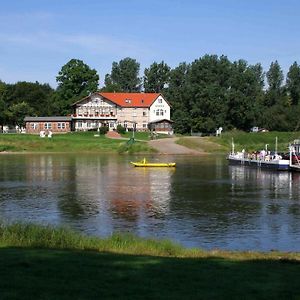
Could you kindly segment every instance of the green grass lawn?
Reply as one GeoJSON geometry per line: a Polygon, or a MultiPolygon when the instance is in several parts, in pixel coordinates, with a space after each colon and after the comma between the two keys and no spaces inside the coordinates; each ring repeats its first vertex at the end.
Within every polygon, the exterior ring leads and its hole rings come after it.
{"type": "Polygon", "coordinates": [[[207,137],[196,138],[192,137],[179,137],[179,138],[176,143],[178,144],[194,150],[207,152],[208,153],[221,153],[228,152],[228,148],[225,146],[218,143],[220,141],[212,141],[211,138],[207,137]]]}
{"type": "Polygon", "coordinates": [[[41,138],[37,135],[23,134],[0,134],[0,151],[5,151],[20,152],[24,151],[31,152],[122,152],[122,149],[129,150],[132,152],[151,152],[151,150],[146,143],[137,142],[131,147],[124,147],[127,141],[106,138],[105,136],[94,136],[96,132],[85,132],[79,133],[75,133],[59,134],[54,134],[52,138],[41,138]]]}
{"type": "Polygon", "coordinates": [[[201,137],[197,138],[187,137],[180,137],[177,143],[189,148],[197,150],[202,150],[209,153],[225,153],[231,151],[232,139],[233,139],[235,146],[235,151],[240,151],[244,149],[248,152],[260,150],[265,149],[266,144],[268,144],[268,148],[271,152],[275,150],[275,146],[276,136],[278,139],[278,148],[277,148],[279,152],[288,152],[288,147],[289,143],[296,139],[300,139],[300,132],[270,132],[250,133],[239,131],[231,131],[223,133],[221,137],[201,137]]]}
{"type": "Polygon", "coordinates": [[[7,299],[300,299],[299,283],[300,277],[300,255],[296,253],[278,253],[274,252],[266,253],[244,252],[204,251],[193,249],[186,249],[166,241],[159,241],[142,239],[131,236],[116,235],[106,239],[89,238],[64,229],[54,229],[30,225],[17,224],[10,226],[0,226],[0,299],[7,299]]]}
{"type": "Polygon", "coordinates": [[[220,137],[211,137],[210,140],[218,143],[228,148],[228,150],[231,149],[231,143],[233,138],[236,150],[240,151],[244,148],[247,152],[258,150],[265,149],[265,145],[268,144],[268,150],[275,151],[275,146],[276,136],[278,139],[278,151],[284,152],[288,152],[288,147],[289,143],[296,139],[300,139],[300,132],[269,132],[249,133],[238,131],[232,131],[230,132],[226,132],[220,137]]]}

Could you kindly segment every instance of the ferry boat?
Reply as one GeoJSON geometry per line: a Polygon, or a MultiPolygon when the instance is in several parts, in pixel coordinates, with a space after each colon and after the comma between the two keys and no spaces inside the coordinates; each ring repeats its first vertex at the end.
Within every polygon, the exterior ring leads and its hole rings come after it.
{"type": "Polygon", "coordinates": [[[290,170],[293,171],[300,171],[300,140],[298,139],[299,140],[294,140],[292,144],[291,144],[289,148],[290,148],[290,153],[289,157],[290,165],[290,170]]]}
{"type": "Polygon", "coordinates": [[[229,163],[234,164],[249,166],[254,166],[254,167],[270,169],[275,170],[279,170],[285,171],[289,170],[290,163],[288,159],[283,159],[282,156],[274,154],[275,155],[264,155],[263,153],[259,152],[259,154],[253,154],[256,155],[250,154],[251,155],[242,152],[238,152],[236,153],[231,153],[228,155],[228,159],[229,163]]]}
{"type": "MultiPolygon", "coordinates": [[[[281,171],[288,171],[290,167],[290,160],[282,157],[279,153],[278,155],[277,150],[273,153],[267,150],[267,144],[266,146],[266,150],[256,151],[257,152],[247,153],[244,149],[240,152],[234,152],[234,144],[232,141],[232,150],[230,154],[229,154],[227,158],[230,164],[242,165],[247,166],[251,166],[255,167],[281,171]]],[[[276,140],[276,146],[277,144],[277,138],[276,140]]]]}

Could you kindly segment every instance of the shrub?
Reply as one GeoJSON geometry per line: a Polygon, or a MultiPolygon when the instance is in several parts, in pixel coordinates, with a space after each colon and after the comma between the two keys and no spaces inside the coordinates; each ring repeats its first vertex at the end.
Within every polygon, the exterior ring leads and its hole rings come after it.
{"type": "Polygon", "coordinates": [[[99,128],[99,133],[103,135],[107,133],[109,129],[107,126],[103,126],[99,128]]]}
{"type": "Polygon", "coordinates": [[[123,126],[119,124],[118,126],[117,124],[117,132],[120,134],[125,134],[126,130],[124,126],[123,128],[123,126]]]}

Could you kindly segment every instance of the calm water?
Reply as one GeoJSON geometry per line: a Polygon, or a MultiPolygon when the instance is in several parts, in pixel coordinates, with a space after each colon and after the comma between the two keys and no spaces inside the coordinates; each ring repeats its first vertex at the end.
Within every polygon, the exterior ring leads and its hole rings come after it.
{"type": "Polygon", "coordinates": [[[128,161],[142,158],[124,156],[84,154],[76,155],[46,154],[0,155],[0,219],[10,222],[17,221],[28,221],[43,224],[65,225],[91,235],[106,236],[116,231],[123,232],[131,232],[144,237],[168,238],[190,247],[233,249],[266,250],[274,249],[293,251],[300,251],[300,173],[280,173],[235,166],[228,166],[224,158],[212,156],[196,157],[178,157],[154,156],[148,158],[153,161],[177,161],[177,169],[159,168],[133,168],[128,161]]]}

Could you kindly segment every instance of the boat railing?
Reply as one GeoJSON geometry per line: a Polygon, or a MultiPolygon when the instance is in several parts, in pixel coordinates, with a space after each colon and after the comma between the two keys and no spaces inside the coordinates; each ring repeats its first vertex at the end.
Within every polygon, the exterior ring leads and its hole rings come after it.
{"type": "Polygon", "coordinates": [[[251,160],[253,161],[268,162],[277,161],[283,159],[282,156],[276,153],[275,154],[260,152],[247,153],[245,152],[238,152],[234,153],[230,153],[228,156],[228,158],[241,160],[242,161],[247,161],[251,160]]]}

